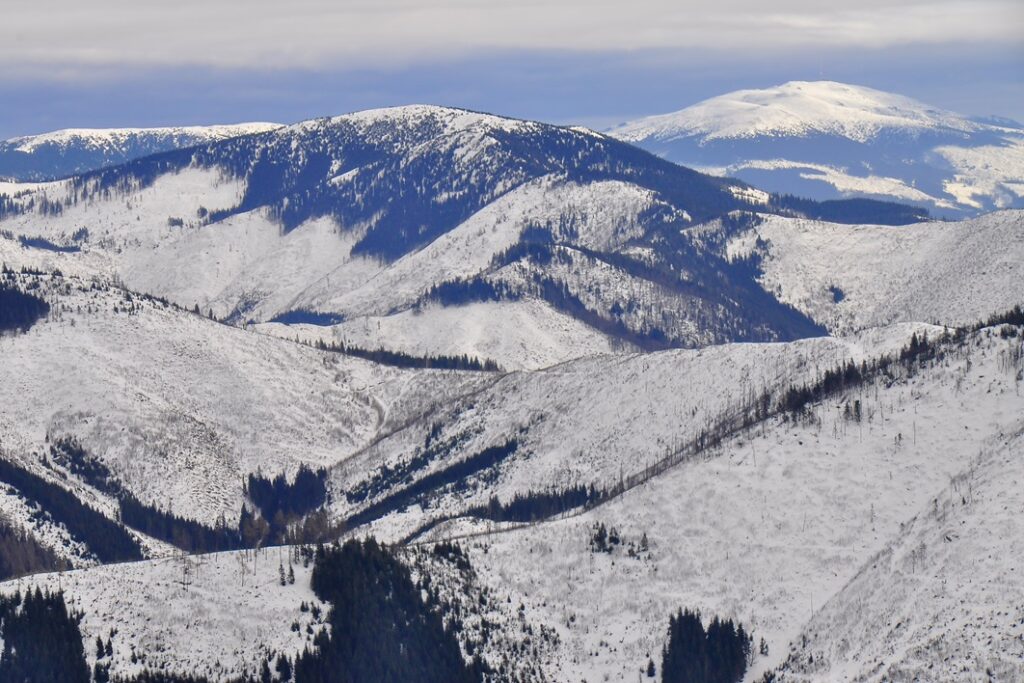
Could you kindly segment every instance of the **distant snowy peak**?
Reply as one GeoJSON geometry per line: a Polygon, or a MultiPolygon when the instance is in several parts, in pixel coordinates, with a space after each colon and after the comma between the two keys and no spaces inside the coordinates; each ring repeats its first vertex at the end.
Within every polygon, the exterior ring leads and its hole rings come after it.
{"type": "Polygon", "coordinates": [[[82,128],[64,129],[42,134],[18,137],[7,140],[5,145],[22,152],[30,153],[44,146],[66,147],[75,146],[85,149],[106,150],[115,150],[143,142],[150,145],[165,144],[167,149],[197,145],[239,136],[270,131],[280,128],[280,124],[260,122],[205,126],[94,129],[82,128]]]}
{"type": "Polygon", "coordinates": [[[770,192],[823,200],[867,198],[914,204],[944,218],[961,218],[999,209],[1024,208],[1024,130],[1007,119],[970,119],[897,94],[834,82],[793,82],[762,90],[743,90],[709,99],[679,111],[623,123],[608,134],[641,147],[675,163],[718,175],[734,177],[770,192]]]}
{"type": "Polygon", "coordinates": [[[709,99],[677,112],[644,118],[623,124],[609,132],[614,136],[632,142],[653,139],[665,141],[682,137],[698,136],[705,140],[762,137],[806,137],[822,134],[839,136],[858,142],[870,141],[886,130],[912,131],[936,130],[965,133],[974,132],[985,126],[953,113],[934,108],[910,98],[869,88],[828,81],[792,81],[774,88],[738,91],[709,99]]]}
{"type": "Polygon", "coordinates": [[[280,124],[264,123],[243,123],[230,125],[151,128],[67,129],[36,135],[17,137],[0,143],[0,177],[20,181],[38,181],[65,177],[127,162],[142,157],[172,150],[213,143],[236,137],[267,132],[280,128],[280,124]]]}

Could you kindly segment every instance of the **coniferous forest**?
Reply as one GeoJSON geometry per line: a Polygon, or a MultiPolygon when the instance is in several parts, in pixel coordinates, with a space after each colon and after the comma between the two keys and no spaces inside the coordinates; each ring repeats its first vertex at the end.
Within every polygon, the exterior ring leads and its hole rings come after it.
{"type": "Polygon", "coordinates": [[[316,638],[317,650],[304,652],[294,663],[295,683],[364,683],[372,681],[418,681],[424,683],[461,683],[481,680],[479,666],[466,666],[453,631],[445,626],[441,615],[424,603],[420,590],[412,580],[408,568],[371,538],[364,542],[350,541],[343,545],[318,549],[312,579],[312,587],[319,598],[332,604],[327,620],[330,627],[316,638]]]}
{"type": "Polygon", "coordinates": [[[38,505],[45,515],[57,523],[63,524],[74,539],[84,542],[91,552],[102,562],[114,562],[144,559],[137,540],[121,525],[80,501],[76,496],[59,485],[49,481],[9,461],[0,460],[0,481],[13,487],[26,499],[38,505]]]}
{"type": "Polygon", "coordinates": [[[246,482],[246,492],[265,520],[274,520],[279,514],[285,517],[300,517],[318,508],[327,502],[326,476],[327,472],[323,469],[313,470],[301,465],[291,483],[283,473],[271,479],[263,477],[260,473],[248,475],[246,482]]]}
{"type": "Polygon", "coordinates": [[[705,631],[700,613],[686,609],[670,617],[668,640],[663,650],[661,669],[663,683],[736,683],[742,679],[751,658],[751,638],[742,627],[729,620],[712,619],[705,631]]]}
{"type": "Polygon", "coordinates": [[[90,683],[90,675],[85,659],[84,646],[78,624],[82,616],[69,613],[62,594],[42,593],[38,588],[33,592],[0,597],[0,633],[3,643],[2,657],[0,657],[0,680],[4,683],[90,683]]]}
{"type": "Polygon", "coordinates": [[[49,313],[50,307],[46,301],[39,297],[22,291],[15,287],[0,282],[0,332],[15,331],[25,331],[38,321],[49,313]]]}
{"type": "Polygon", "coordinates": [[[54,571],[67,568],[67,562],[61,559],[51,550],[41,545],[25,530],[16,528],[0,518],[0,580],[38,572],[54,571]]]}
{"type": "Polygon", "coordinates": [[[142,503],[131,494],[123,493],[119,500],[119,510],[121,519],[125,525],[190,552],[210,552],[237,549],[243,547],[238,531],[229,527],[213,528],[200,523],[142,503]]]}
{"type": "MultiPolygon", "coordinates": [[[[478,656],[466,663],[455,634],[462,627],[454,617],[447,621],[431,594],[414,581],[407,566],[372,538],[315,549],[312,582],[317,597],[330,604],[325,629],[314,638],[314,645],[293,659],[279,655],[274,677],[265,661],[258,676],[239,680],[248,683],[277,680],[299,683],[386,683],[402,681],[452,683],[484,681],[490,669],[478,656]]],[[[83,615],[69,612],[62,594],[36,591],[0,596],[0,637],[4,646],[0,660],[0,683],[85,683],[111,680],[105,666],[98,661],[90,677],[79,624],[83,615]]],[[[752,638],[735,622],[714,617],[705,629],[699,612],[686,609],[671,616],[660,665],[662,683],[738,683],[751,661],[752,638]]],[[[206,680],[164,671],[147,671],[123,681],[127,683],[201,683],[206,680]]],[[[646,670],[652,677],[656,668],[652,659],[646,670]]],[[[441,544],[434,554],[454,547],[441,544]]]]}

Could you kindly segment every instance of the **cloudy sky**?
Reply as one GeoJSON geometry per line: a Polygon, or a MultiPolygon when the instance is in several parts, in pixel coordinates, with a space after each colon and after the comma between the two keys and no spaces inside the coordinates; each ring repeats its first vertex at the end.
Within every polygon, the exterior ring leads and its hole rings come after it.
{"type": "Polygon", "coordinates": [[[968,114],[1024,117],[1024,4],[1016,0],[881,1],[830,3],[819,0],[537,0],[503,3],[493,0],[451,0],[429,3],[406,0],[311,0],[226,2],[215,0],[13,0],[0,25],[0,138],[63,127],[186,124],[259,120],[290,121],[370,107],[416,102],[448,104],[558,122],[578,122],[600,127],[637,115],[673,110],[738,87],[764,87],[790,80],[828,78],[892,90],[968,114]]]}

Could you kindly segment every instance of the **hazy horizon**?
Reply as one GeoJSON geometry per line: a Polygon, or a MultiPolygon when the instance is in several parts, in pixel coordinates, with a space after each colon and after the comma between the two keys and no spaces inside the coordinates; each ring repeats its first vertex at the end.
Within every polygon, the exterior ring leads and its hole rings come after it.
{"type": "Polygon", "coordinates": [[[1024,44],[1019,37],[1024,11],[1011,1],[866,3],[854,8],[822,7],[806,0],[791,0],[766,6],[746,0],[694,3],[684,8],[659,0],[640,0],[625,7],[609,1],[497,6],[477,0],[450,0],[428,8],[398,0],[367,5],[306,0],[285,6],[270,2],[248,3],[241,12],[228,2],[209,6],[186,0],[168,8],[104,0],[86,9],[65,0],[47,0],[18,10],[0,28],[0,53],[5,63],[0,88],[6,106],[0,109],[0,139],[70,127],[137,127],[267,121],[286,123],[369,108],[414,103],[449,105],[556,123],[575,123],[601,128],[630,118],[677,110],[707,98],[741,88],[765,88],[791,80],[835,80],[899,93],[964,115],[1024,118],[1024,44]]]}

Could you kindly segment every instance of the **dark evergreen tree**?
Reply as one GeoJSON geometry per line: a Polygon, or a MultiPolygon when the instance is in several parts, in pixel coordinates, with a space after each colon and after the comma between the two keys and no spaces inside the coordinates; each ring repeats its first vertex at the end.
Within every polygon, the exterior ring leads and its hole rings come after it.
{"type": "Polygon", "coordinates": [[[611,549],[608,543],[608,533],[604,523],[595,522],[593,527],[594,531],[591,537],[591,548],[593,552],[610,552],[611,549]]]}
{"type": "Polygon", "coordinates": [[[279,654],[275,666],[279,681],[286,683],[292,680],[292,669],[291,660],[283,654],[279,654]]]}

